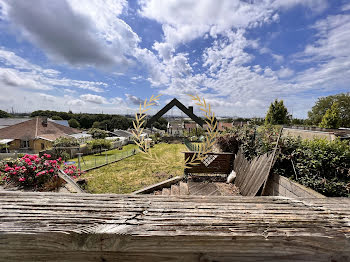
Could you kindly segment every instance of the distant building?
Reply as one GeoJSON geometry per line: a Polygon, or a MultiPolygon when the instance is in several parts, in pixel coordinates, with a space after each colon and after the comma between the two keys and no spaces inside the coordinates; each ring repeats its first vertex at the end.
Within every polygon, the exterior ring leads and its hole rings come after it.
{"type": "Polygon", "coordinates": [[[167,127],[167,133],[174,136],[183,136],[184,124],[185,123],[181,120],[171,120],[173,121],[169,121],[167,127]]]}
{"type": "Polygon", "coordinates": [[[78,133],[74,134],[68,136],[71,137],[75,139],[80,143],[78,144],[83,144],[87,143],[87,142],[92,140],[92,136],[91,134],[83,133],[78,133]]]}
{"type": "Polygon", "coordinates": [[[218,130],[220,131],[224,131],[230,129],[234,128],[233,127],[233,123],[231,122],[226,123],[228,122],[218,122],[218,130]]]}
{"type": "Polygon", "coordinates": [[[184,129],[187,130],[185,131],[189,133],[194,130],[198,130],[197,129],[199,125],[195,123],[185,123],[184,125],[184,129]]]}
{"type": "Polygon", "coordinates": [[[9,139],[13,141],[7,143],[11,152],[15,150],[20,152],[37,153],[42,150],[44,150],[52,147],[54,140],[60,137],[69,137],[70,135],[82,133],[80,132],[82,131],[72,128],[50,121],[44,117],[37,117],[0,129],[0,139],[9,139]]]}

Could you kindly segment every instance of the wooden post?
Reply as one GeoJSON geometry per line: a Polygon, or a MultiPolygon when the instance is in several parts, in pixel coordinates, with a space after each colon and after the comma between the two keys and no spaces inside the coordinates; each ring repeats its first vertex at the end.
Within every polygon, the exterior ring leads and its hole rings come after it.
{"type": "Polygon", "coordinates": [[[78,157],[78,167],[80,171],[81,169],[81,157],[82,153],[77,153],[78,157]]]}
{"type": "Polygon", "coordinates": [[[278,146],[279,141],[283,131],[283,126],[280,130],[278,138],[273,152],[273,157],[272,157],[270,165],[269,164],[268,174],[264,183],[263,188],[261,192],[261,194],[262,196],[265,192],[266,184],[270,173],[273,165],[275,161],[275,156],[278,146]]]}

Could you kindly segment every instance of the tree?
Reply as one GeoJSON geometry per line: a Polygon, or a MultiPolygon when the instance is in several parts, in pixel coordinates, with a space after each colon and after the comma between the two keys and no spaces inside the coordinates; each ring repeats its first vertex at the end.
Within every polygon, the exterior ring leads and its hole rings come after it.
{"type": "Polygon", "coordinates": [[[0,111],[0,118],[7,118],[11,117],[11,115],[5,111],[1,110],[0,111]]]}
{"type": "Polygon", "coordinates": [[[63,118],[57,115],[55,115],[50,118],[53,120],[63,120],[63,118]]]}
{"type": "Polygon", "coordinates": [[[338,104],[336,102],[332,104],[331,108],[326,111],[325,115],[324,115],[320,124],[320,127],[327,128],[334,128],[336,129],[340,127],[340,123],[341,121],[340,116],[340,112],[338,104]]]}
{"type": "Polygon", "coordinates": [[[102,149],[107,149],[107,150],[112,148],[112,142],[105,139],[94,139],[96,140],[89,141],[88,144],[90,149],[99,149],[100,154],[102,151],[102,149]]]}
{"type": "Polygon", "coordinates": [[[88,131],[88,134],[91,134],[94,139],[105,139],[103,138],[107,137],[108,134],[109,133],[104,130],[102,130],[97,128],[93,128],[88,131]]]}
{"type": "Polygon", "coordinates": [[[167,126],[168,122],[165,118],[161,117],[151,125],[153,125],[153,127],[154,127],[161,130],[165,130],[165,131],[167,130],[167,126]]]}
{"type": "Polygon", "coordinates": [[[58,138],[54,141],[54,147],[68,147],[79,146],[79,142],[74,138],[62,137],[58,138]]]}
{"type": "Polygon", "coordinates": [[[290,116],[287,109],[284,105],[283,100],[278,101],[277,98],[270,106],[266,116],[265,119],[265,124],[270,124],[274,125],[283,124],[288,124],[290,121],[290,116]]]}
{"type": "Polygon", "coordinates": [[[79,128],[80,126],[79,122],[75,119],[73,118],[68,121],[70,127],[75,128],[79,128]]]}
{"type": "Polygon", "coordinates": [[[338,94],[325,97],[319,98],[315,105],[313,106],[311,111],[308,112],[308,120],[311,124],[315,125],[319,125],[321,122],[328,109],[331,109],[332,105],[336,102],[337,103],[339,108],[340,122],[340,126],[345,127],[350,127],[350,93],[342,93],[338,94]]]}

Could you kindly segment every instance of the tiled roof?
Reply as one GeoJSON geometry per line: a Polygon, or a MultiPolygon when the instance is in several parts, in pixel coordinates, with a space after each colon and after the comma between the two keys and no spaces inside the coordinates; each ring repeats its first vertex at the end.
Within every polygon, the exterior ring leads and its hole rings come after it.
{"type": "Polygon", "coordinates": [[[31,118],[0,118],[0,129],[3,128],[10,126],[27,121],[31,120],[31,118]]]}
{"type": "Polygon", "coordinates": [[[65,136],[78,133],[81,133],[81,131],[76,129],[64,126],[51,121],[47,121],[46,127],[43,123],[44,118],[37,117],[27,121],[20,123],[4,128],[0,129],[0,139],[34,139],[40,137],[44,138],[51,141],[62,136],[65,136]]]}

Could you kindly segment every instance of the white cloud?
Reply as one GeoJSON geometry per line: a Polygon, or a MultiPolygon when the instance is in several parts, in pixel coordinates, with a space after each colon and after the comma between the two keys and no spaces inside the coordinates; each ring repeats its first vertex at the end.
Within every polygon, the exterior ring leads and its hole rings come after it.
{"type": "Polygon", "coordinates": [[[29,89],[49,90],[53,88],[51,87],[33,79],[25,73],[23,73],[17,70],[8,68],[0,68],[0,82],[2,85],[2,87],[0,87],[0,90],[5,87],[9,88],[14,87],[29,89]]]}
{"type": "Polygon", "coordinates": [[[251,3],[247,1],[231,0],[214,1],[210,0],[193,1],[183,0],[171,0],[167,1],[159,0],[141,0],[140,14],[148,18],[153,19],[162,24],[166,43],[168,43],[175,48],[178,44],[185,43],[209,33],[213,37],[233,28],[241,28],[256,27],[264,24],[278,21],[279,17],[278,13],[279,9],[287,9],[298,5],[302,5],[307,7],[314,12],[321,12],[327,8],[327,0],[289,0],[255,1],[251,3]]]}
{"type": "Polygon", "coordinates": [[[342,11],[349,11],[350,9],[350,3],[346,3],[348,4],[344,4],[342,7],[342,11]]]}
{"type": "Polygon", "coordinates": [[[293,74],[294,76],[294,71],[292,69],[283,67],[281,69],[277,71],[277,75],[281,78],[287,78],[292,76],[293,74]]]}
{"type": "Polygon", "coordinates": [[[127,101],[128,101],[134,105],[138,105],[137,106],[143,103],[144,101],[140,98],[130,94],[125,94],[125,95],[127,99],[127,101]]]}
{"type": "Polygon", "coordinates": [[[108,103],[106,99],[106,98],[103,97],[98,95],[88,94],[84,94],[80,96],[80,99],[86,102],[89,102],[97,104],[104,104],[108,103]]]}
{"type": "Polygon", "coordinates": [[[4,67],[0,67],[0,83],[2,83],[2,87],[0,85],[0,88],[10,87],[16,86],[21,88],[34,89],[49,90],[57,86],[90,90],[96,92],[103,92],[103,88],[107,88],[107,84],[103,82],[96,82],[70,79],[61,77],[59,71],[50,68],[46,69],[34,64],[33,64],[17,55],[13,52],[0,48],[0,64],[2,63],[4,67]]]}
{"type": "Polygon", "coordinates": [[[136,33],[122,20],[118,18],[127,6],[127,2],[124,0],[117,1],[113,0],[101,0],[89,1],[65,0],[48,2],[44,0],[37,0],[34,5],[29,1],[11,0],[10,1],[2,2],[1,6],[6,6],[2,16],[11,23],[12,27],[19,30],[26,39],[43,49],[48,56],[54,61],[61,63],[67,63],[74,66],[95,66],[103,68],[107,68],[112,67],[125,69],[133,63],[127,56],[133,56],[134,50],[137,46],[140,40],[136,33]]]}

